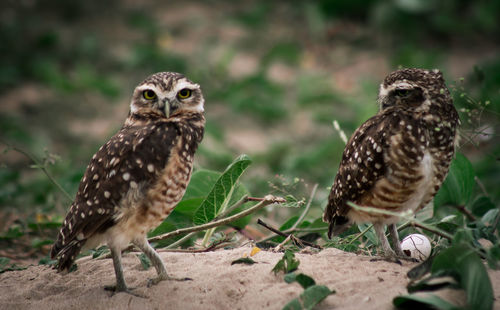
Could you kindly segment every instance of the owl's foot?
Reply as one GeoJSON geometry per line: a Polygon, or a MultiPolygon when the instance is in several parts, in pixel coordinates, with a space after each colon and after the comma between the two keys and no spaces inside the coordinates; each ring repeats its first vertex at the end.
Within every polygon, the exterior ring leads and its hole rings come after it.
{"type": "Polygon", "coordinates": [[[148,298],[148,297],[139,293],[133,292],[132,290],[136,289],[134,288],[129,288],[125,286],[124,287],[115,285],[108,285],[104,286],[104,288],[106,291],[110,291],[112,296],[117,293],[123,292],[140,298],[148,298]]]}
{"type": "Polygon", "coordinates": [[[157,278],[148,279],[147,286],[148,287],[150,287],[157,284],[162,281],[191,281],[194,279],[186,277],[184,278],[178,278],[169,276],[166,274],[161,274],[156,277],[157,278]]]}

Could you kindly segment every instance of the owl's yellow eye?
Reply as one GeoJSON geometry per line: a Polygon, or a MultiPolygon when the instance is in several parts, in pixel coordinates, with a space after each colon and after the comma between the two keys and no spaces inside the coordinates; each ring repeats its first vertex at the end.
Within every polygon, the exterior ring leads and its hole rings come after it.
{"type": "Polygon", "coordinates": [[[148,100],[152,100],[156,98],[156,95],[154,91],[150,90],[145,90],[143,93],[143,97],[148,100]]]}
{"type": "Polygon", "coordinates": [[[410,89],[395,89],[394,93],[396,94],[394,95],[401,97],[405,97],[409,95],[410,95],[411,91],[410,89]]]}
{"type": "Polygon", "coordinates": [[[180,90],[177,95],[179,99],[185,99],[190,97],[192,93],[193,92],[189,89],[185,88],[181,90],[180,90]]]}

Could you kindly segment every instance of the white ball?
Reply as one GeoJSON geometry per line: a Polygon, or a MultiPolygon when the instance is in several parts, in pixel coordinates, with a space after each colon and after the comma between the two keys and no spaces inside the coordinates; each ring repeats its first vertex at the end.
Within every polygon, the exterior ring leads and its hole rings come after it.
{"type": "Polygon", "coordinates": [[[418,260],[423,261],[428,258],[431,252],[431,245],[429,239],[425,236],[421,234],[411,234],[404,238],[401,243],[401,248],[405,254],[409,256],[418,260]]]}

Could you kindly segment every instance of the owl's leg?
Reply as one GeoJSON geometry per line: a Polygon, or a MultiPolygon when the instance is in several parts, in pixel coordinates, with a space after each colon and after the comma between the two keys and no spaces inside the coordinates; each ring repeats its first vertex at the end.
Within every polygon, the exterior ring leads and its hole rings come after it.
{"type": "Polygon", "coordinates": [[[401,263],[398,259],[396,254],[392,249],[385,234],[384,224],[380,223],[374,223],[373,226],[377,236],[381,244],[382,249],[384,258],[387,260],[401,264],[401,263]]]}
{"type": "Polygon", "coordinates": [[[389,224],[388,227],[389,235],[390,235],[394,250],[397,256],[401,258],[405,258],[407,257],[404,253],[401,248],[401,246],[398,233],[397,230],[396,224],[389,224]]]}
{"type": "Polygon", "coordinates": [[[402,249],[397,230],[396,224],[392,224],[388,225],[389,234],[391,238],[392,244],[393,242],[393,247],[397,256],[397,258],[405,260],[412,262],[418,262],[418,260],[410,257],[405,254],[402,249]]]}
{"type": "Polygon", "coordinates": [[[145,296],[132,292],[127,286],[125,282],[121,260],[121,249],[110,246],[111,256],[112,256],[116,279],[116,285],[105,286],[105,290],[116,292],[123,292],[128,293],[135,296],[145,298],[145,296]]]}
{"type": "Polygon", "coordinates": [[[168,276],[165,266],[160,256],[155,250],[149,243],[146,238],[138,240],[134,241],[133,243],[140,248],[143,253],[149,258],[156,270],[158,275],[157,277],[149,280],[148,283],[148,287],[154,285],[155,285],[164,280],[175,280],[180,281],[193,280],[189,278],[176,278],[168,276]]]}

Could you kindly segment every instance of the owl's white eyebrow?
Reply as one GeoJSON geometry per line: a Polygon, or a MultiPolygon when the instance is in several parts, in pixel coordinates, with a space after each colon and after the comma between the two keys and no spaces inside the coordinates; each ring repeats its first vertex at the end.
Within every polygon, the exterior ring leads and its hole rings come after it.
{"type": "Polygon", "coordinates": [[[200,88],[199,84],[195,84],[187,81],[181,81],[175,85],[175,90],[180,90],[185,88],[194,89],[198,89],[200,88]]]}
{"type": "Polygon", "coordinates": [[[139,87],[136,88],[141,91],[146,90],[154,90],[156,91],[157,89],[155,85],[151,84],[144,84],[146,85],[142,85],[139,87]]]}

